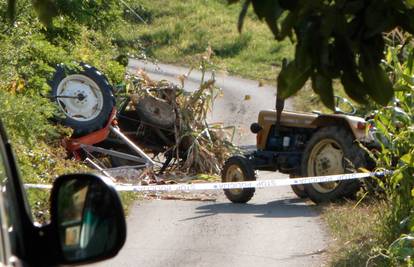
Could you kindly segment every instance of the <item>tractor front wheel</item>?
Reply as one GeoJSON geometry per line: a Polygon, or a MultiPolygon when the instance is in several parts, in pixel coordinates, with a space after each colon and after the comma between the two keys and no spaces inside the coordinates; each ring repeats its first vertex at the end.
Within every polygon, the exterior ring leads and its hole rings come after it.
{"type": "MultiPolygon", "coordinates": [[[[222,172],[222,182],[234,182],[255,181],[256,177],[255,172],[249,161],[246,157],[242,156],[231,156],[225,163],[222,172]]],[[[245,203],[249,201],[253,197],[255,190],[254,188],[245,188],[243,189],[225,189],[224,192],[227,198],[231,201],[235,203],[245,203]]]]}

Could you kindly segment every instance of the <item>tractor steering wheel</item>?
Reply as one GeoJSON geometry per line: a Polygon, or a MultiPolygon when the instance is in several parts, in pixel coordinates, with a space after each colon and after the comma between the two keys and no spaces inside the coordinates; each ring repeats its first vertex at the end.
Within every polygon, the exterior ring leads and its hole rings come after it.
{"type": "Polygon", "coordinates": [[[339,96],[334,96],[335,102],[335,113],[340,114],[354,115],[356,113],[356,109],[354,105],[347,99],[339,96]]]}

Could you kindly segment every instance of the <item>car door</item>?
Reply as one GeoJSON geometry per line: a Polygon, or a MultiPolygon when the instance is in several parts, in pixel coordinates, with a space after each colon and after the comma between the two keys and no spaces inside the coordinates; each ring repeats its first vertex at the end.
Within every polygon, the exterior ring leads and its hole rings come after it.
{"type": "Polygon", "coordinates": [[[122,206],[119,196],[114,187],[107,178],[91,174],[73,174],[63,175],[55,179],[51,192],[51,220],[48,224],[40,225],[33,222],[23,186],[12,150],[4,129],[0,120],[0,267],[5,266],[21,267],[32,266],[55,266],[69,264],[95,262],[115,256],[125,243],[126,235],[126,224],[122,206]],[[68,234],[73,234],[72,227],[67,227],[64,215],[74,212],[73,203],[84,205],[80,209],[82,219],[79,223],[82,240],[81,246],[73,246],[72,241],[68,246],[68,234]],[[84,201],[80,203],[77,202],[77,191],[71,190],[74,185],[88,188],[84,201]],[[66,249],[70,245],[70,254],[66,249]]]}
{"type": "Polygon", "coordinates": [[[11,145],[7,136],[1,120],[0,121],[0,239],[0,266],[12,266],[17,267],[36,266],[39,256],[46,251],[48,240],[44,238],[44,229],[34,224],[26,197],[25,190],[22,183],[11,145]]]}
{"type": "MultiPolygon", "coordinates": [[[[12,256],[10,240],[8,231],[9,229],[8,218],[7,218],[3,195],[2,195],[0,191],[0,266],[13,266],[13,262],[17,262],[15,257],[12,256]]],[[[0,167],[0,176],[4,175],[3,174],[3,170],[1,165],[0,167]]]]}
{"type": "Polygon", "coordinates": [[[15,193],[16,193],[13,183],[16,178],[12,171],[13,166],[9,164],[13,159],[13,155],[8,155],[6,146],[7,142],[7,138],[0,123],[0,198],[0,260],[1,266],[21,266],[21,261],[15,255],[20,251],[24,252],[23,234],[19,208],[15,193]]]}

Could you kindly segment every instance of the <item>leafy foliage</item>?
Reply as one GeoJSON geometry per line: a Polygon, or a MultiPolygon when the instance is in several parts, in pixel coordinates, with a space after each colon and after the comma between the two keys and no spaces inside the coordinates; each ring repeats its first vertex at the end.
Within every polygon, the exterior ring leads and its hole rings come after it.
{"type": "MultiPolygon", "coordinates": [[[[34,11],[30,1],[22,0],[15,3],[16,13],[13,23],[6,19],[6,0],[0,0],[0,116],[11,138],[20,167],[23,180],[30,183],[52,183],[55,177],[63,173],[84,171],[85,167],[74,161],[66,159],[66,153],[60,145],[61,138],[70,134],[71,130],[54,125],[50,119],[55,115],[55,107],[48,97],[50,89],[47,83],[53,74],[55,65],[62,62],[68,65],[81,61],[95,66],[104,71],[113,84],[122,82],[125,69],[115,60],[119,55],[119,49],[111,42],[113,33],[111,29],[118,21],[122,20],[122,9],[114,6],[114,2],[101,1],[94,1],[90,3],[79,1],[79,5],[95,5],[94,13],[99,15],[99,21],[83,12],[75,19],[67,12],[54,18],[47,27],[39,21],[38,13],[34,11]],[[105,28],[105,32],[100,29],[105,28]]],[[[48,201],[49,197],[47,192],[36,190],[28,190],[29,199],[35,215],[38,220],[43,221],[47,219],[48,201]]],[[[45,2],[32,2],[38,10],[44,9],[45,2]]],[[[57,11],[64,9],[57,3],[58,7],[57,11]]],[[[81,9],[87,6],[76,6],[81,9]]]]}
{"type": "MultiPolygon", "coordinates": [[[[337,1],[331,0],[327,1],[323,0],[310,1],[306,0],[247,0],[240,15],[239,26],[240,30],[248,6],[251,2],[258,17],[266,22],[277,40],[289,38],[295,42],[295,58],[284,67],[278,77],[278,86],[281,96],[286,98],[294,94],[301,89],[307,80],[311,78],[313,90],[318,94],[325,105],[332,109],[334,105],[332,83],[333,79],[340,79],[348,96],[359,103],[367,103],[369,97],[379,104],[386,105],[393,96],[393,86],[380,62],[384,57],[384,39],[382,34],[398,27],[410,33],[414,33],[414,7],[411,1],[397,0],[383,0],[379,1],[369,0],[337,1]]],[[[230,3],[239,2],[235,0],[229,0],[230,3]]]]}
{"type": "Polygon", "coordinates": [[[389,169],[395,169],[394,174],[388,179],[381,184],[387,195],[387,199],[391,202],[390,209],[385,227],[386,237],[391,244],[386,248],[386,257],[391,265],[398,266],[405,264],[412,266],[414,254],[414,249],[412,240],[414,239],[414,181],[413,177],[414,171],[414,94],[414,68],[413,64],[414,54],[414,43],[410,36],[399,33],[399,36],[392,36],[391,41],[399,40],[398,44],[387,47],[386,62],[387,68],[391,71],[393,80],[398,91],[396,91],[395,98],[392,104],[386,107],[380,109],[375,117],[375,123],[377,130],[377,136],[381,144],[381,151],[377,155],[377,164],[382,167],[389,169]]]}
{"type": "MultiPolygon", "coordinates": [[[[90,28],[99,29],[104,29],[120,17],[122,10],[120,7],[120,1],[111,1],[105,0],[91,1],[75,0],[71,1],[61,0],[31,0],[32,6],[36,10],[38,17],[43,24],[47,26],[51,26],[55,17],[59,16],[68,18],[70,21],[87,26],[90,28]]],[[[9,18],[14,21],[16,14],[16,7],[18,4],[18,0],[8,0],[7,11],[9,18]]]]}
{"type": "MultiPolygon", "coordinates": [[[[20,90],[24,87],[25,94],[46,94],[49,89],[47,82],[50,78],[56,64],[64,62],[69,65],[74,61],[82,61],[96,66],[106,73],[112,82],[117,83],[123,80],[124,68],[114,60],[120,55],[116,47],[112,44],[107,32],[96,31],[88,29],[87,25],[76,23],[67,17],[61,17],[56,23],[56,27],[45,29],[26,0],[18,2],[19,14],[12,26],[7,20],[0,21],[0,45],[2,53],[0,53],[0,63],[2,67],[1,74],[5,76],[1,81],[5,87],[9,87],[9,90],[20,90]]],[[[0,1],[0,8],[5,7],[5,2],[0,1]]]]}
{"type": "MultiPolygon", "coordinates": [[[[60,145],[60,141],[61,137],[70,134],[70,130],[63,128],[53,126],[48,119],[54,114],[54,108],[47,99],[37,96],[26,96],[1,90],[0,99],[0,117],[7,129],[15,151],[23,180],[27,183],[52,183],[54,178],[62,174],[69,172],[79,172],[86,169],[80,164],[71,160],[66,160],[66,153],[60,145]]],[[[48,192],[42,191],[28,191],[31,204],[34,214],[38,220],[43,221],[47,219],[47,215],[49,196],[48,192]]]]}

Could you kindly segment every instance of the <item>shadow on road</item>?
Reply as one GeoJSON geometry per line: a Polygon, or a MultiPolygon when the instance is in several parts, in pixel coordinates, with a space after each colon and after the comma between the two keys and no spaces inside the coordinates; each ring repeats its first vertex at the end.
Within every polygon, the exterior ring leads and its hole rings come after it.
{"type": "Polygon", "coordinates": [[[269,202],[265,204],[245,204],[225,203],[221,203],[205,205],[196,208],[196,213],[201,215],[184,219],[183,221],[187,221],[220,214],[250,214],[260,218],[277,218],[300,217],[314,217],[318,216],[318,213],[305,204],[306,200],[296,199],[286,199],[269,202]]]}

